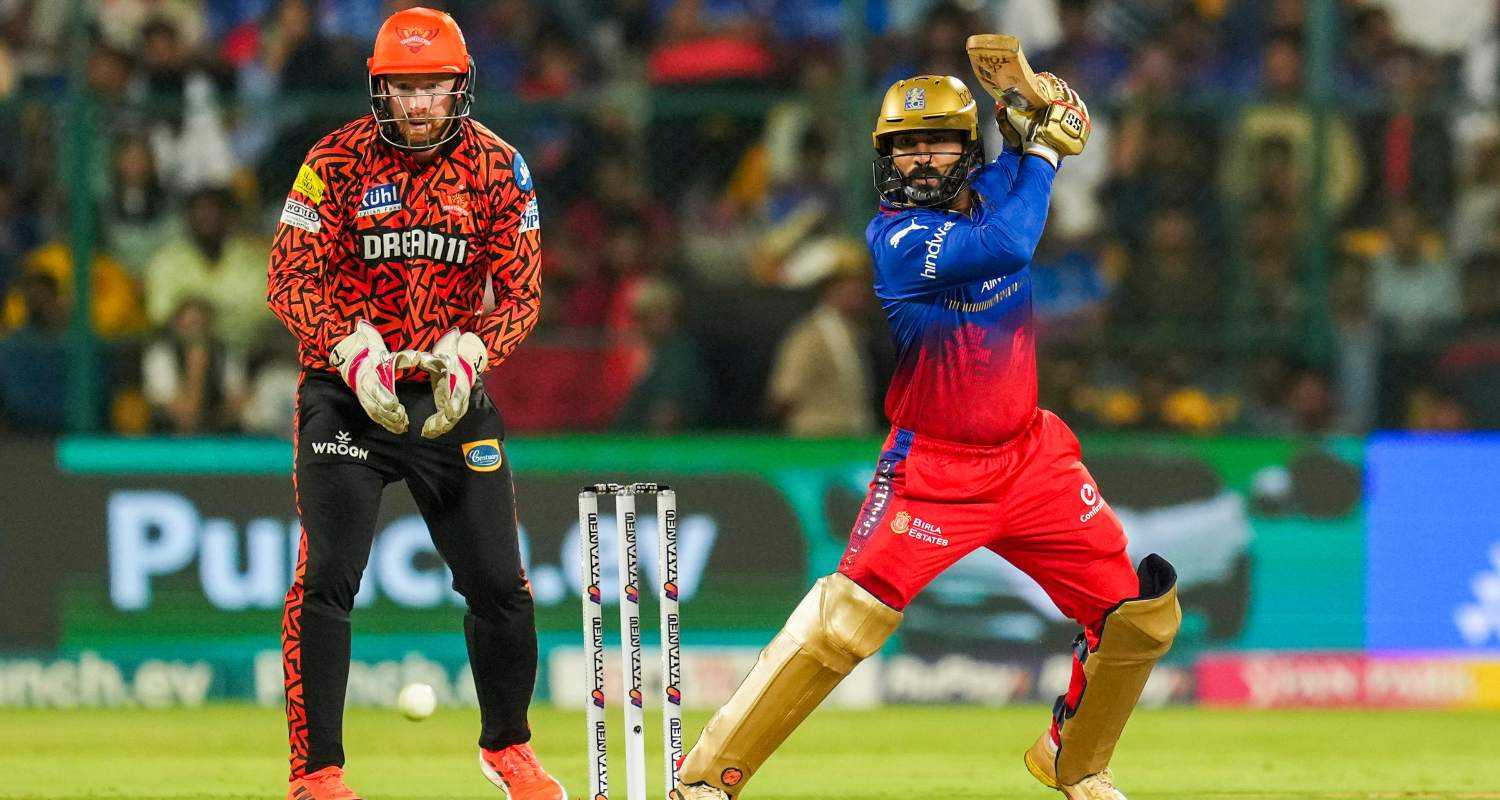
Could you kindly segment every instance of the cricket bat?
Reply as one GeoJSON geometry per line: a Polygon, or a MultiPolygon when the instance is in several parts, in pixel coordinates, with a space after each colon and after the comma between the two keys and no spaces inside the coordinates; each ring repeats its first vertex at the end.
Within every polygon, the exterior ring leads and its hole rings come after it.
{"type": "Polygon", "coordinates": [[[1047,88],[1034,72],[1023,53],[1017,37],[1001,34],[978,34],[967,38],[966,47],[973,69],[987,91],[999,102],[1029,115],[1048,104],[1047,88]]]}

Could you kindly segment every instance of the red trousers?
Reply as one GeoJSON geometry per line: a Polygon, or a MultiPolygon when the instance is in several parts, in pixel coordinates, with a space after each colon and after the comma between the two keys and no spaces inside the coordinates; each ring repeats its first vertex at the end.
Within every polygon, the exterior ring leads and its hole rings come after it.
{"type": "Polygon", "coordinates": [[[901,610],[937,575],[980,546],[989,548],[1036,580],[1062,612],[1083,625],[1093,648],[1105,613],[1138,594],[1138,578],[1127,554],[1124,530],[1080,460],[1079,442],[1060,417],[1040,409],[1026,430],[1001,446],[975,446],[930,439],[896,427],[887,438],[868,494],[838,570],[890,606],[901,610]]]}

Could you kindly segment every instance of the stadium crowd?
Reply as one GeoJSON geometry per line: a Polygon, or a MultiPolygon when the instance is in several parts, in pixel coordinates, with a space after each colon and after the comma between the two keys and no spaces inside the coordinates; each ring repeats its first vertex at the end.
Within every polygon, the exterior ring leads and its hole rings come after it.
{"type": "MultiPolygon", "coordinates": [[[[1033,61],[1067,78],[1095,110],[1090,151],[1064,165],[1034,273],[1043,402],[1081,428],[1265,434],[1357,433],[1377,428],[1458,429],[1500,427],[1500,4],[1478,0],[1338,0],[1326,99],[1316,97],[1307,64],[1314,23],[1307,0],[869,0],[860,37],[847,37],[842,0],[477,0],[437,3],[463,24],[477,68],[477,117],[520,148],[535,174],[543,215],[544,313],[538,331],[490,380],[513,431],[779,429],[800,436],[873,435],[891,355],[857,221],[875,208],[868,182],[868,134],[879,93],[892,79],[916,73],[954,73],[976,88],[962,46],[969,32],[1004,30],[1021,36],[1033,61]],[[1312,245],[1322,207],[1331,235],[1324,259],[1312,245]]],[[[289,437],[296,372],[294,344],[265,308],[268,235],[302,156],[319,134],[366,110],[363,63],[380,20],[399,4],[377,0],[94,0],[84,77],[93,106],[93,168],[80,177],[68,162],[69,3],[0,0],[0,379],[0,431],[48,433],[63,430],[73,278],[68,186],[90,186],[93,204],[92,325],[99,338],[99,427],[125,434],[238,432],[289,437]]]]}

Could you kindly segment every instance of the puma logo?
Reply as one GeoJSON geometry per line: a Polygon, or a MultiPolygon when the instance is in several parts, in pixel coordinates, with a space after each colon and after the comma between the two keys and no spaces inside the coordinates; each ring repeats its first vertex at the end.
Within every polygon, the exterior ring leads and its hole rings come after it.
{"type": "Polygon", "coordinates": [[[895,232],[888,240],[890,246],[894,247],[898,246],[900,240],[906,236],[907,234],[916,230],[925,230],[930,226],[921,225],[914,218],[908,226],[895,232]]]}

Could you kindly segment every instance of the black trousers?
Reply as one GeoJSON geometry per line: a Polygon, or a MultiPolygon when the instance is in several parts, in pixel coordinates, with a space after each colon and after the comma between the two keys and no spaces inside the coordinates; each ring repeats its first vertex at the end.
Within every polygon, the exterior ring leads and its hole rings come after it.
{"type": "Polygon", "coordinates": [[[342,720],[350,660],[350,613],[371,551],[380,496],[387,483],[405,481],[430,531],[437,550],[454,575],[454,588],[467,600],[464,630],[481,713],[480,746],[495,749],[530,740],[527,711],[535,687],[537,647],[533,602],[520,560],[512,471],[503,451],[503,427],[499,414],[482,391],[476,388],[467,414],[450,433],[430,441],[419,436],[423,421],[435,410],[428,383],[399,383],[397,392],[411,419],[407,434],[393,435],[372,421],[337,374],[305,371],[299,390],[293,483],[303,532],[294,582],[287,594],[283,622],[284,668],[293,777],[344,762],[342,720]]]}

